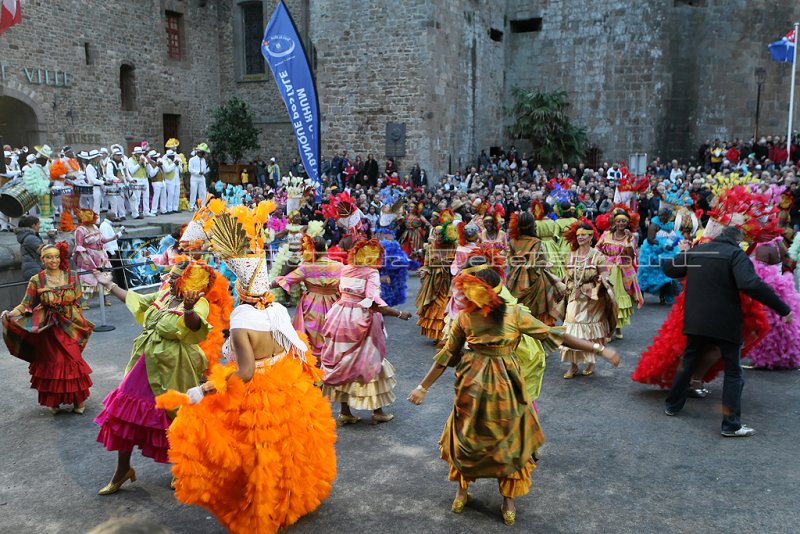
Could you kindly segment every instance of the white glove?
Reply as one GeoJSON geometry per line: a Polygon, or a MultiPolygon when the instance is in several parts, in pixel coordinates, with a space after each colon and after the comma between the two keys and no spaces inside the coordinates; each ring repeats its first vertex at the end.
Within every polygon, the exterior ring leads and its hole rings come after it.
{"type": "Polygon", "coordinates": [[[186,392],[189,398],[190,405],[198,404],[204,397],[204,393],[201,386],[197,386],[190,389],[186,392]]]}

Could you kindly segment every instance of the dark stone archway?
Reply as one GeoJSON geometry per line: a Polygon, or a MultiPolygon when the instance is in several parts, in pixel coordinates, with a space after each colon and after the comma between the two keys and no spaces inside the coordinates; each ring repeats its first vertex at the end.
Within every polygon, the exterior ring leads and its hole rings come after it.
{"type": "Polygon", "coordinates": [[[21,100],[5,95],[0,95],[0,136],[4,143],[17,147],[26,146],[31,147],[41,142],[38,118],[33,108],[21,100]]]}

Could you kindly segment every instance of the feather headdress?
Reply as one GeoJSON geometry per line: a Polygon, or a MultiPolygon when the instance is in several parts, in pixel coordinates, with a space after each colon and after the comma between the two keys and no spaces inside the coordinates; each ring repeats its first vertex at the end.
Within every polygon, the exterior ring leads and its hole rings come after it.
{"type": "Polygon", "coordinates": [[[348,264],[356,266],[360,266],[376,268],[380,268],[383,262],[384,250],[377,239],[359,241],[349,252],[348,259],[348,264]]]}
{"type": "Polygon", "coordinates": [[[589,219],[582,217],[572,224],[563,234],[563,239],[571,244],[572,250],[577,250],[578,246],[577,239],[577,232],[582,227],[588,226],[593,232],[593,236],[594,240],[600,239],[597,229],[589,219]]]}
{"type": "Polygon", "coordinates": [[[454,288],[462,293],[467,302],[465,308],[466,313],[478,311],[482,316],[487,317],[492,311],[501,307],[503,303],[499,296],[489,284],[477,277],[470,274],[461,273],[454,279],[454,288]]]}
{"type": "Polygon", "coordinates": [[[496,272],[502,279],[505,278],[505,270],[506,266],[505,257],[498,248],[490,244],[483,243],[479,245],[467,256],[466,261],[473,257],[480,256],[485,258],[487,262],[487,266],[496,272]]]}
{"type": "Polygon", "coordinates": [[[715,207],[708,213],[718,226],[735,226],[741,229],[747,241],[753,243],[767,242],[782,234],[784,230],[779,227],[779,208],[771,203],[770,195],[756,193],[743,185],[736,185],[721,192],[720,196],[715,201],[715,207]]]}

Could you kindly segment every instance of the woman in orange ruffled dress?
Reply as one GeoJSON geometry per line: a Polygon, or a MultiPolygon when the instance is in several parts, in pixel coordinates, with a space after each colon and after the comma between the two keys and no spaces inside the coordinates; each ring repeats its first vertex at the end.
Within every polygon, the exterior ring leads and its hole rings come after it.
{"type": "Polygon", "coordinates": [[[3,335],[10,354],[30,363],[31,387],[37,390],[40,404],[49,408],[52,413],[59,413],[61,404],[73,404],[73,413],[84,413],[84,402],[88,397],[92,382],[89,376],[92,370],[82,357],[82,352],[95,326],[84,317],[80,307],[81,286],[76,274],[69,270],[69,256],[68,245],[63,242],[56,245],[44,245],[39,252],[46,268],[30,279],[25,295],[20,305],[11,310],[2,312],[3,335]]]}
{"type": "MultiPolygon", "coordinates": [[[[315,384],[321,376],[305,340],[295,331],[286,308],[273,300],[266,261],[263,253],[223,259],[237,276],[236,289],[240,303],[231,316],[228,358],[236,363],[212,366],[208,382],[183,394],[172,391],[158,398],[159,406],[170,409],[183,404],[169,430],[170,456],[176,478],[176,497],[184,503],[201,505],[211,511],[230,532],[237,533],[273,533],[294,523],[301,517],[315,510],[328,495],[336,475],[335,430],[330,404],[315,384]]],[[[222,230],[215,226],[214,243],[225,241],[222,230]]]]}

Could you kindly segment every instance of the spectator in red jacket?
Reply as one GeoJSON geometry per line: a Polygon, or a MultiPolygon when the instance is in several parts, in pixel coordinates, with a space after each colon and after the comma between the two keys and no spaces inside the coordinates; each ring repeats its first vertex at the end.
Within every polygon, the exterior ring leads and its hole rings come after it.
{"type": "Polygon", "coordinates": [[[730,162],[731,166],[736,166],[741,158],[741,152],[739,148],[737,143],[733,143],[726,153],[726,159],[730,162]]]}

